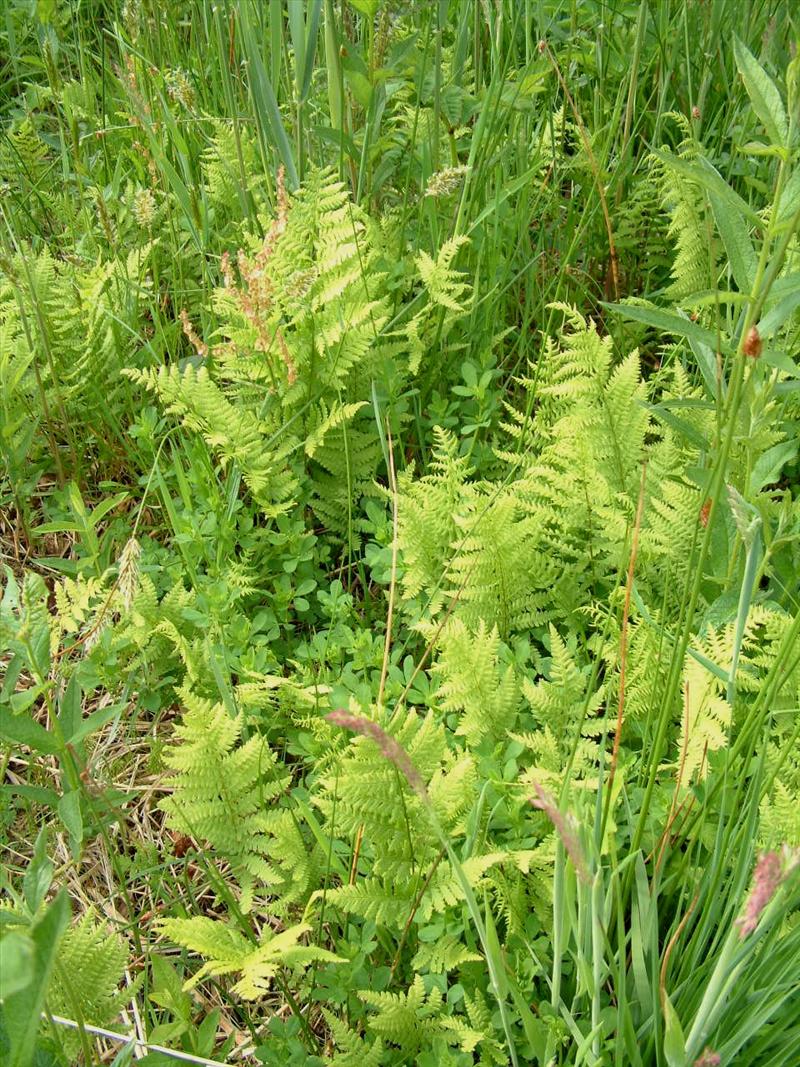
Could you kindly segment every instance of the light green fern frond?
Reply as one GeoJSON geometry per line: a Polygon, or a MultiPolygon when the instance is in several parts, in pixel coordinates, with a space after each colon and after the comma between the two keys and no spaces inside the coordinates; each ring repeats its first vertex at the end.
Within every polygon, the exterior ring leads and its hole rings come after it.
{"type": "Polygon", "coordinates": [[[467,963],[482,961],[481,955],[467,948],[459,938],[452,934],[445,934],[433,941],[421,942],[413,961],[414,970],[426,970],[434,974],[446,974],[459,968],[467,963]]]}
{"type": "MultiPolygon", "coordinates": [[[[59,943],[56,966],[48,993],[48,1007],[51,1012],[71,1018],[81,1017],[85,1023],[104,1027],[115,1024],[121,1008],[135,995],[138,982],[131,987],[121,986],[128,961],[128,949],[122,938],[111,932],[105,924],[97,922],[93,913],[87,912],[79,922],[67,930],[59,943]]],[[[78,1035],[72,1031],[59,1035],[67,1052],[75,1057],[80,1046],[78,1035]]]]}
{"type": "Polygon", "coordinates": [[[679,781],[684,787],[704,778],[708,775],[710,754],[726,745],[731,717],[731,708],[724,696],[724,684],[720,679],[692,657],[688,657],[684,670],[683,687],[683,697],[684,707],[682,716],[677,759],[679,781]]]}
{"type": "Polygon", "coordinates": [[[247,127],[240,122],[235,129],[233,123],[214,119],[211,141],[202,153],[202,168],[210,202],[218,209],[227,210],[244,193],[251,192],[259,182],[259,162],[256,148],[247,127]]]}
{"type": "Polygon", "coordinates": [[[403,562],[402,582],[405,598],[412,599],[423,592],[434,596],[458,531],[454,515],[462,498],[464,485],[471,472],[467,460],[458,456],[458,440],[448,431],[435,427],[435,443],[429,472],[415,481],[408,470],[399,476],[398,540],[403,562]]]}
{"type": "MultiPolygon", "coordinates": [[[[670,217],[668,232],[675,242],[675,257],[671,271],[673,281],[668,290],[669,297],[679,302],[691,301],[693,295],[713,287],[716,282],[718,267],[713,238],[713,220],[704,195],[699,186],[686,178],[685,174],[672,164],[673,155],[667,150],[662,150],[661,156],[652,160],[653,173],[660,188],[662,204],[670,217]]],[[[698,155],[696,146],[688,140],[683,143],[677,159],[686,160],[698,155]]]]}
{"type": "Polygon", "coordinates": [[[197,370],[190,364],[181,372],[176,365],[139,372],[129,372],[131,376],[157,395],[168,411],[179,416],[185,426],[200,433],[223,464],[235,462],[255,499],[268,515],[277,516],[292,506],[297,488],[296,478],[287,463],[292,447],[285,434],[283,443],[273,444],[263,433],[258,418],[246,408],[231,403],[220,388],[211,379],[205,366],[197,370]]]}
{"type": "Polygon", "coordinates": [[[432,302],[456,314],[463,314],[466,308],[465,302],[469,299],[471,290],[462,273],[452,268],[451,264],[460,249],[468,240],[465,236],[459,235],[449,240],[442,245],[435,260],[423,250],[416,257],[416,264],[423,282],[432,302]]]}
{"type": "Polygon", "coordinates": [[[359,998],[376,1013],[370,1017],[370,1029],[393,1044],[402,1048],[407,1055],[412,1054],[432,1039],[438,1031],[437,1018],[441,1011],[441,996],[435,989],[426,995],[422,978],[418,974],[406,993],[359,991],[359,998]]]}
{"type": "Polygon", "coordinates": [[[502,738],[514,726],[519,696],[519,688],[512,664],[501,665],[501,643],[497,626],[490,631],[482,619],[475,633],[471,633],[462,621],[457,618],[450,621],[441,633],[439,654],[434,670],[440,683],[437,694],[443,710],[459,712],[460,721],[456,732],[464,736],[469,747],[477,745],[487,736],[502,738]]]}
{"type": "Polygon", "coordinates": [[[230,864],[232,872],[242,889],[242,910],[249,910],[257,886],[281,887],[286,879],[273,861],[274,831],[279,830],[284,840],[283,851],[296,855],[297,847],[286,840],[286,827],[274,821],[266,806],[286,789],[291,776],[277,774],[275,757],[262,737],[256,734],[240,744],[243,726],[241,717],[233,718],[221,703],[215,704],[184,689],[185,713],[175,732],[181,743],[168,748],[163,759],[173,773],[169,781],[172,792],[160,805],[174,829],[208,844],[219,857],[230,864]]]}
{"type": "Polygon", "coordinates": [[[363,1037],[340,1020],[328,1009],[323,1007],[322,1012],[333,1037],[337,1049],[330,1062],[338,1067],[379,1067],[383,1059],[384,1046],[380,1037],[376,1037],[371,1044],[363,1037]]]}
{"type": "Polygon", "coordinates": [[[246,1000],[256,1000],[267,992],[274,977],[283,968],[303,970],[315,962],[341,962],[340,958],[325,949],[299,942],[312,928],[307,924],[298,924],[275,934],[266,927],[257,946],[230,924],[200,916],[186,919],[170,918],[161,920],[159,924],[161,931],[177,944],[204,957],[207,961],[185,984],[184,989],[192,989],[206,977],[239,974],[239,978],[233,986],[233,991],[246,1000]]]}

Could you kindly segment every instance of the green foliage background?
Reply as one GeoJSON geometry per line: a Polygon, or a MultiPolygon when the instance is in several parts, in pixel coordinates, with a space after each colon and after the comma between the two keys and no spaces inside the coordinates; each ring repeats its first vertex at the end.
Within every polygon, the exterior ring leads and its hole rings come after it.
{"type": "Polygon", "coordinates": [[[798,15],[783,1],[438,0],[426,5],[373,0],[8,0],[0,12],[0,536],[4,558],[0,629],[0,1053],[9,1064],[173,1062],[372,1065],[784,1065],[800,1061],[800,719],[800,246],[798,15]]]}

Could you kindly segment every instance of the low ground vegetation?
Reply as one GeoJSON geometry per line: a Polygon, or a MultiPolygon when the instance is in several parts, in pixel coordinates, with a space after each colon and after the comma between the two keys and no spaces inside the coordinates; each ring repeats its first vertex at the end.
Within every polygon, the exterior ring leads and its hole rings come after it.
{"type": "Polygon", "coordinates": [[[4,558],[0,615],[0,1059],[15,1067],[107,1063],[466,1067],[473,1064],[784,1067],[800,1061],[800,367],[800,69],[797,12],[779,0],[727,3],[436,0],[428,6],[367,0],[7,1],[0,24],[0,533],[4,558]]]}

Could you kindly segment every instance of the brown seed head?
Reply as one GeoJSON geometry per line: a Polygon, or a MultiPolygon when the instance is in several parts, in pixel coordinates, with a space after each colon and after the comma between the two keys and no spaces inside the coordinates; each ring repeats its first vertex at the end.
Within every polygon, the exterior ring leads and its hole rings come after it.
{"type": "Polygon", "coordinates": [[[533,782],[537,797],[531,799],[532,806],[545,812],[560,838],[563,846],[571,861],[580,880],[586,884],[590,883],[591,879],[583,852],[576,831],[576,824],[574,818],[563,813],[558,806],[553,796],[538,782],[533,782]]]}
{"type": "Polygon", "coordinates": [[[379,724],[362,716],[351,713],[343,709],[338,709],[329,713],[326,717],[329,722],[370,738],[377,744],[385,758],[392,762],[403,775],[412,789],[427,805],[430,801],[423,779],[406,752],[398,742],[384,731],[379,724]]]}
{"type": "Polygon", "coordinates": [[[755,931],[762,913],[774,896],[783,878],[784,873],[780,855],[773,850],[760,855],[755,868],[750,891],[743,914],[736,920],[739,930],[739,936],[743,939],[755,931]]]}
{"type": "Polygon", "coordinates": [[[700,1057],[695,1060],[693,1067],[720,1067],[721,1061],[720,1054],[707,1047],[706,1047],[700,1057]]]}

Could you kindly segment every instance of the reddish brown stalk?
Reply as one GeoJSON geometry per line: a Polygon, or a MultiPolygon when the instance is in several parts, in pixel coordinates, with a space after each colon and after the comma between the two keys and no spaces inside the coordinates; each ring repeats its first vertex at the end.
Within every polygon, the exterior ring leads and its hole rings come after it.
{"type": "Polygon", "coordinates": [[[355,885],[358,864],[364,831],[364,824],[362,823],[358,828],[354,844],[353,853],[349,878],[349,886],[355,885]]]}
{"type": "Polygon", "coordinates": [[[646,475],[646,462],[642,468],[642,476],[633,533],[631,552],[627,576],[624,606],[620,642],[620,672],[617,719],[613,746],[609,769],[608,794],[611,799],[618,758],[624,714],[626,673],[628,646],[628,627],[633,580],[636,560],[638,552],[639,534],[643,512],[646,475]]]}
{"type": "Polygon", "coordinates": [[[699,898],[699,894],[696,894],[689,907],[669,941],[665,950],[660,971],[659,980],[659,986],[662,1003],[662,1005],[666,996],[666,974],[670,957],[675,945],[689,920],[693,912],[699,898]]]}

